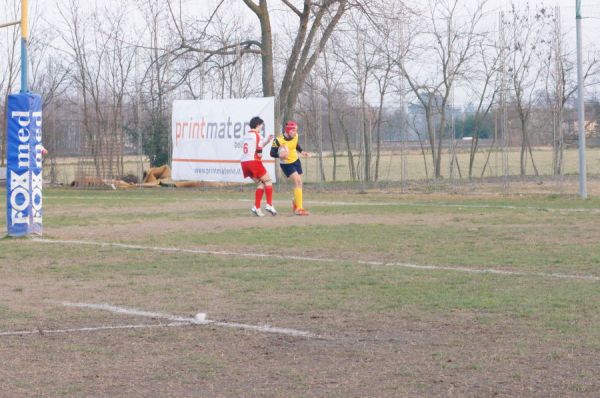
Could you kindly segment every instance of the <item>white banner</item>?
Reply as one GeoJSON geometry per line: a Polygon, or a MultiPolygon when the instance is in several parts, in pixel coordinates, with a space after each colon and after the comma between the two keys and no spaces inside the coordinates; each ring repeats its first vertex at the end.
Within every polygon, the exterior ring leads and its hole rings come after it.
{"type": "MultiPolygon", "coordinates": [[[[241,143],[244,134],[250,129],[249,122],[252,117],[258,116],[264,120],[263,136],[276,135],[274,128],[274,97],[258,98],[215,100],[177,100],[173,102],[172,123],[172,140],[173,144],[172,163],[172,179],[177,180],[185,180],[219,182],[253,182],[243,178],[240,162],[242,152],[241,143]]],[[[263,151],[263,162],[271,178],[275,181],[275,160],[269,156],[270,145],[263,151]]]]}

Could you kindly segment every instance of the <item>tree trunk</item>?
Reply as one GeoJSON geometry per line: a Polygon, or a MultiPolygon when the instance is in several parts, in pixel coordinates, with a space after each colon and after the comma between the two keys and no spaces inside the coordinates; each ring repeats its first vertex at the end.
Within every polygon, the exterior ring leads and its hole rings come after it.
{"type": "Polygon", "coordinates": [[[345,125],[341,116],[338,116],[339,121],[343,132],[347,150],[348,158],[348,163],[350,175],[352,181],[356,181],[356,169],[350,139],[348,130],[345,125]]]}
{"type": "Polygon", "coordinates": [[[379,172],[381,153],[381,130],[383,107],[384,99],[384,95],[380,93],[380,98],[378,110],[376,130],[376,157],[375,166],[374,181],[378,181],[379,176],[379,172]]]}
{"type": "Polygon", "coordinates": [[[331,104],[332,97],[328,86],[328,101],[327,99],[328,113],[327,118],[330,135],[333,161],[332,180],[336,182],[337,161],[336,146],[336,142],[333,123],[333,108],[331,104]]]}
{"type": "Polygon", "coordinates": [[[527,141],[527,135],[526,122],[527,121],[522,118],[521,119],[522,141],[521,145],[520,154],[520,175],[523,176],[526,174],[526,160],[525,155],[526,157],[527,141]]]}
{"type": "Polygon", "coordinates": [[[432,164],[434,168],[434,175],[437,176],[436,171],[435,173],[437,163],[436,158],[436,154],[435,127],[434,125],[432,111],[429,103],[425,110],[427,122],[428,139],[429,141],[432,160],[432,164]]]}
{"type": "Polygon", "coordinates": [[[272,34],[269,11],[267,5],[267,0],[260,0],[258,5],[252,0],[243,0],[246,5],[255,13],[259,21],[261,30],[261,51],[262,75],[263,97],[269,97],[274,96],[274,74],[273,59],[272,34]]]}
{"type": "Polygon", "coordinates": [[[370,165],[371,167],[371,157],[370,136],[369,132],[370,124],[367,119],[365,102],[363,98],[361,110],[363,119],[362,128],[363,132],[363,136],[364,162],[364,181],[371,181],[370,165]]]}
{"type": "Polygon", "coordinates": [[[441,115],[440,122],[438,129],[439,133],[437,139],[437,153],[435,167],[435,175],[438,180],[441,176],[441,160],[442,150],[443,136],[443,132],[445,124],[445,113],[442,109],[441,115]]]}

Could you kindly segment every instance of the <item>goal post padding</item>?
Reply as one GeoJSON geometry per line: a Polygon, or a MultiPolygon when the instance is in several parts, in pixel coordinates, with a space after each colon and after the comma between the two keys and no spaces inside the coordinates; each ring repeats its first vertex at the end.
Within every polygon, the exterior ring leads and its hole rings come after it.
{"type": "Polygon", "coordinates": [[[17,237],[33,234],[42,235],[42,229],[42,104],[41,95],[30,93],[20,93],[8,95],[7,110],[7,132],[6,136],[7,160],[6,190],[7,196],[7,232],[9,236],[17,237]]]}

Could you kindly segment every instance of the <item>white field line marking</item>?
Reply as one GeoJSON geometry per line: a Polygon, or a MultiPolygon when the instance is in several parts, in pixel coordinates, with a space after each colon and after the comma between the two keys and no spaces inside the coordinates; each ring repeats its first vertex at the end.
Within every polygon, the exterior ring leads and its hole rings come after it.
{"type": "Polygon", "coordinates": [[[524,276],[528,277],[533,276],[553,278],[595,281],[600,281],[600,277],[591,275],[577,275],[557,273],[527,272],[523,272],[492,269],[478,269],[459,266],[427,265],[422,265],[406,263],[338,259],[330,258],[320,258],[301,256],[258,253],[241,253],[225,251],[219,251],[199,249],[171,248],[104,242],[69,240],[58,240],[39,238],[35,238],[31,241],[52,244],[83,245],[106,247],[112,247],[136,250],[148,250],[162,252],[171,252],[210,255],[246,257],[255,258],[269,258],[287,260],[334,263],[342,261],[347,262],[353,262],[362,265],[384,267],[398,267],[422,270],[462,272],[466,273],[483,274],[490,274],[514,276],[524,276]]]}
{"type": "Polygon", "coordinates": [[[466,267],[454,266],[444,266],[422,265],[418,265],[402,263],[389,263],[369,261],[360,261],[359,259],[358,263],[366,265],[381,266],[395,266],[425,270],[444,270],[461,272],[485,274],[490,274],[516,276],[532,276],[547,277],[565,279],[585,280],[594,281],[600,281],[600,277],[591,275],[577,275],[558,273],[525,272],[490,269],[475,269],[466,267]]]}
{"type": "Polygon", "coordinates": [[[253,325],[237,323],[223,322],[211,320],[198,320],[195,318],[186,317],[156,312],[152,312],[129,308],[116,306],[109,304],[77,303],[67,302],[62,302],[61,304],[68,307],[82,308],[100,310],[118,314],[147,317],[158,319],[163,319],[180,324],[199,325],[213,325],[227,328],[249,330],[267,333],[282,334],[294,337],[317,338],[322,338],[310,332],[286,328],[275,327],[268,325],[253,325]]]}
{"type": "MultiPolygon", "coordinates": [[[[0,332],[0,337],[9,336],[16,336],[53,334],[57,334],[79,332],[88,332],[109,330],[128,329],[158,328],[163,327],[173,327],[184,326],[184,324],[178,323],[171,323],[167,324],[143,324],[123,325],[88,327],[64,329],[46,329],[30,330],[16,331],[0,332]]],[[[186,326],[190,324],[185,324],[186,326]]]]}
{"type": "Polygon", "coordinates": [[[174,322],[181,322],[193,324],[208,324],[212,322],[206,320],[202,321],[199,321],[194,318],[182,317],[166,314],[156,312],[152,312],[115,306],[108,304],[93,304],[83,303],[61,302],[59,304],[69,307],[93,309],[107,311],[112,313],[121,314],[132,316],[137,316],[168,320],[174,322]]]}
{"type": "MultiPolygon", "coordinates": [[[[600,213],[600,209],[578,208],[553,208],[526,206],[502,205],[484,204],[480,205],[474,204],[442,203],[410,202],[354,202],[332,201],[310,201],[304,201],[310,204],[316,204],[336,206],[388,206],[411,207],[453,208],[491,209],[529,210],[537,211],[560,212],[583,212],[600,213]]],[[[239,201],[249,202],[253,202],[253,199],[239,199],[239,201]]],[[[277,203],[282,201],[276,200],[277,203]]]]}

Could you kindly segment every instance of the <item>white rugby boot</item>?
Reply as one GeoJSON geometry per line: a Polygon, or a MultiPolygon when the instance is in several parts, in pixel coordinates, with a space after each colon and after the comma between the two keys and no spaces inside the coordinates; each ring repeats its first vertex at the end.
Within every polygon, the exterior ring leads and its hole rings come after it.
{"type": "Polygon", "coordinates": [[[272,214],[270,215],[276,216],[277,214],[277,212],[273,205],[266,204],[265,206],[265,210],[270,213],[272,214]]]}
{"type": "Polygon", "coordinates": [[[260,208],[256,208],[255,205],[251,210],[251,212],[255,215],[259,217],[264,217],[265,215],[260,208]]]}

